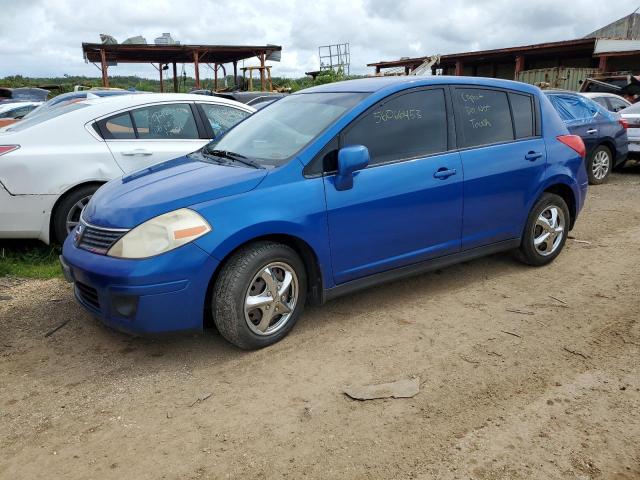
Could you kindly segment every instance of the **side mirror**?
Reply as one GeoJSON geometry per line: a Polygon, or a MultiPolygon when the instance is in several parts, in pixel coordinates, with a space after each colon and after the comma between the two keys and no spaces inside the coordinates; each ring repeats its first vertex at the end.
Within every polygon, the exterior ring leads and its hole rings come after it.
{"type": "Polygon", "coordinates": [[[366,146],[360,145],[352,145],[341,148],[338,153],[338,167],[337,174],[335,178],[335,186],[336,190],[346,190],[353,187],[353,173],[367,167],[370,159],[369,152],[366,146]]]}

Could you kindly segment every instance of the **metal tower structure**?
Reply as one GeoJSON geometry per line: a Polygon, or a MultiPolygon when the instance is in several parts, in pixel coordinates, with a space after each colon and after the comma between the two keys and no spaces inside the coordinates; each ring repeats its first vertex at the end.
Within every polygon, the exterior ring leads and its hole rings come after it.
{"type": "Polygon", "coordinates": [[[349,43],[344,43],[342,44],[336,44],[321,46],[318,48],[320,65],[320,71],[326,71],[331,70],[336,72],[340,72],[345,75],[349,75],[350,59],[350,48],[349,43]]]}

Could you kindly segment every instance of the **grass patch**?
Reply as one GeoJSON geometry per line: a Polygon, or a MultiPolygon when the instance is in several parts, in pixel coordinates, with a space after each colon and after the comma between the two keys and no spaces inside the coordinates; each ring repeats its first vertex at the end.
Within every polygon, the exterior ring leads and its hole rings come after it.
{"type": "Polygon", "coordinates": [[[46,245],[38,241],[16,240],[8,240],[6,241],[0,241],[0,276],[5,276],[9,275],[19,277],[45,279],[63,276],[58,261],[58,256],[61,252],[61,247],[56,245],[46,245]]]}

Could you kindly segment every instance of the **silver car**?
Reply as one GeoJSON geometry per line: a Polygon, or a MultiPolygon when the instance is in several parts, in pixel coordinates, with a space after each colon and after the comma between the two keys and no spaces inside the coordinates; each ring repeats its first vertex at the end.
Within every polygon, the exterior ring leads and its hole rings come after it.
{"type": "Polygon", "coordinates": [[[612,112],[619,112],[624,109],[632,105],[629,101],[619,95],[611,93],[597,92],[579,92],[584,96],[594,101],[599,104],[606,109],[612,112]]]}
{"type": "Polygon", "coordinates": [[[629,151],[629,158],[631,159],[640,160],[640,103],[636,103],[618,112],[621,115],[622,119],[626,121],[628,126],[627,131],[629,151]]]}

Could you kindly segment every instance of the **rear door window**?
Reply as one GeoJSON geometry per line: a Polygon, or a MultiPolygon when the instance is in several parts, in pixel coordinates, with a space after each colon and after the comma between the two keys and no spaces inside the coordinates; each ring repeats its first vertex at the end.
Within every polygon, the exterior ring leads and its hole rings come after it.
{"type": "Polygon", "coordinates": [[[132,110],[133,119],[139,139],[199,139],[199,134],[191,108],[189,104],[162,104],[160,105],[153,105],[132,110]]]}
{"type": "Polygon", "coordinates": [[[370,156],[370,165],[379,164],[402,159],[419,157],[446,151],[448,147],[447,124],[447,116],[444,89],[434,89],[409,92],[393,97],[380,103],[363,114],[345,130],[342,145],[363,145],[368,148],[370,156]]]}
{"type": "MultiPolygon", "coordinates": [[[[457,130],[460,134],[459,144],[465,148],[505,142],[514,140],[514,131],[507,93],[503,91],[472,88],[455,88],[454,93],[454,98],[457,113],[456,118],[457,130]]],[[[525,122],[521,120],[521,125],[526,132],[525,122]]]]}

